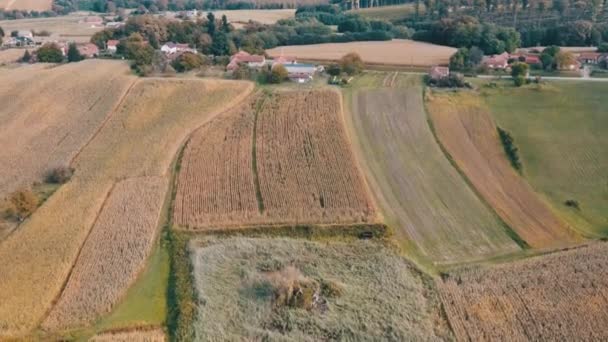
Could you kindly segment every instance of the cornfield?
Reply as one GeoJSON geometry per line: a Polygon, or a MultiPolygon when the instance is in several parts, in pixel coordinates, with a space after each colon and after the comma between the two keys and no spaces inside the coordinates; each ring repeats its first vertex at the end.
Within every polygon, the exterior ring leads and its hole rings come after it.
{"type": "Polygon", "coordinates": [[[43,324],[44,328],[55,330],[89,323],[100,315],[109,312],[120,299],[124,292],[134,281],[143,267],[155,240],[159,216],[168,184],[165,177],[130,178],[117,184],[112,191],[82,249],[65,288],[59,300],[43,324]]]}
{"type": "Polygon", "coordinates": [[[487,269],[471,269],[451,274],[443,281],[439,281],[439,289],[450,323],[458,340],[465,341],[539,341],[543,340],[566,341],[604,341],[608,339],[608,315],[606,311],[608,304],[608,246],[604,242],[589,246],[502,265],[487,269]]]}
{"type": "Polygon", "coordinates": [[[212,122],[198,131],[190,141],[184,155],[178,182],[175,210],[175,221],[179,226],[191,228],[218,228],[243,226],[255,224],[304,223],[345,223],[366,222],[375,219],[375,211],[357,167],[341,121],[341,102],[337,93],[329,91],[278,92],[267,97],[259,96],[244,107],[212,122]]]}
{"type": "MultiPolygon", "coordinates": [[[[73,159],[71,166],[76,170],[70,182],[63,185],[40,208],[0,245],[0,274],[12,276],[0,278],[0,336],[15,337],[21,336],[39,324],[60,294],[73,266],[78,263],[79,253],[99,214],[119,217],[120,212],[103,213],[104,201],[116,182],[135,177],[162,177],[167,175],[171,162],[183,141],[196,128],[243,100],[254,89],[251,83],[227,81],[145,79],[136,83],[126,95],[93,137],[73,159]]],[[[98,299],[101,303],[86,302],[88,312],[107,309],[109,302],[104,299],[105,292],[81,295],[77,298],[98,299]]],[[[90,274],[109,272],[103,263],[91,264],[98,270],[89,270],[90,274]]],[[[124,221],[112,220],[109,225],[123,227],[124,221]]],[[[117,292],[124,293],[128,288],[118,288],[121,283],[116,283],[117,292]]],[[[52,96],[52,88],[41,91],[43,97],[48,91],[52,96]]],[[[103,287],[90,289],[96,291],[107,291],[103,287]]],[[[111,245],[123,244],[116,241],[107,241],[111,245]]],[[[121,239],[120,234],[111,237],[121,239]]]]}

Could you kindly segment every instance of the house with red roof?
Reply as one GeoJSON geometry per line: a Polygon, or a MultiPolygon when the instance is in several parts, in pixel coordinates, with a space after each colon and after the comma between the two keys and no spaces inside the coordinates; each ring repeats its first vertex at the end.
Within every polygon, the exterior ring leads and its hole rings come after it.
{"type": "Polygon", "coordinates": [[[229,71],[233,71],[237,69],[241,64],[245,64],[251,68],[260,68],[266,65],[266,61],[265,56],[261,55],[252,55],[244,51],[239,51],[231,57],[230,62],[226,68],[229,71]]]}
{"type": "Polygon", "coordinates": [[[449,68],[444,66],[432,66],[429,72],[429,75],[432,80],[439,80],[448,77],[450,73],[449,68]]]}
{"type": "Polygon", "coordinates": [[[99,55],[99,48],[94,44],[90,43],[87,43],[83,44],[77,45],[77,48],[80,54],[86,58],[91,58],[95,57],[99,55]]]}
{"type": "Polygon", "coordinates": [[[597,52],[581,52],[577,59],[580,63],[585,64],[595,64],[593,65],[599,64],[600,60],[601,60],[602,54],[597,52]]]}
{"type": "Polygon", "coordinates": [[[482,65],[486,66],[487,68],[494,69],[505,69],[507,68],[509,64],[510,54],[506,52],[503,53],[498,55],[484,56],[482,60],[482,65]]]}

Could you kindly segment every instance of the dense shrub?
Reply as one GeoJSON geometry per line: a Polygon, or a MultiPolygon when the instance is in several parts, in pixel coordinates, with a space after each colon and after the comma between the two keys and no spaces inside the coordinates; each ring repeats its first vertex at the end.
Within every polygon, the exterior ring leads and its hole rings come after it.
{"type": "Polygon", "coordinates": [[[46,44],[39,48],[36,52],[38,61],[46,63],[61,63],[63,60],[63,55],[61,51],[57,45],[50,43],[51,44],[46,44]]]}
{"type": "Polygon", "coordinates": [[[357,53],[351,52],[342,57],[339,62],[340,67],[342,71],[349,75],[354,75],[359,73],[364,70],[365,65],[360,57],[357,53]]]}
{"type": "Polygon", "coordinates": [[[8,218],[18,219],[16,220],[22,221],[26,218],[32,214],[37,207],[39,203],[38,197],[34,194],[32,190],[28,188],[24,189],[18,190],[9,195],[8,200],[7,207],[5,210],[5,216],[8,218]]]}
{"type": "Polygon", "coordinates": [[[57,167],[52,169],[48,172],[45,180],[47,183],[58,184],[63,184],[70,180],[73,174],[74,169],[67,167],[57,167]]]}
{"type": "Polygon", "coordinates": [[[203,57],[199,54],[192,53],[190,52],[186,52],[177,57],[170,65],[178,72],[183,72],[195,69],[201,67],[205,62],[203,57]]]}
{"type": "Polygon", "coordinates": [[[510,134],[506,131],[499,127],[496,127],[504,150],[511,164],[517,171],[521,172],[522,168],[522,165],[520,161],[517,148],[514,144],[514,140],[510,134]]]}

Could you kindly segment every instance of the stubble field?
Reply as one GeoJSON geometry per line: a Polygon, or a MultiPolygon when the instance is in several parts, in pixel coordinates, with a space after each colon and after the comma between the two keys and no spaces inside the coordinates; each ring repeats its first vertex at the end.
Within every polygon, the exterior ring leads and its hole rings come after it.
{"type": "Polygon", "coordinates": [[[6,35],[9,35],[11,31],[18,30],[49,31],[52,35],[48,37],[36,37],[40,40],[47,41],[66,40],[78,42],[89,42],[92,35],[97,32],[102,30],[104,27],[91,27],[91,25],[81,22],[86,16],[81,13],[75,13],[70,15],[47,18],[31,18],[15,20],[6,20],[0,21],[0,25],[4,30],[6,35]]]}
{"type": "Polygon", "coordinates": [[[400,237],[413,241],[423,255],[434,263],[440,264],[470,261],[519,251],[520,248],[500,221],[482,202],[446,158],[435,140],[428,124],[423,102],[421,85],[418,79],[396,74],[367,74],[355,86],[355,90],[347,96],[351,103],[349,123],[358,150],[372,188],[388,224],[396,230],[400,237]],[[388,84],[397,88],[387,88],[388,84]]]}
{"type": "Polygon", "coordinates": [[[0,9],[4,9],[5,11],[18,10],[37,11],[41,12],[44,11],[51,10],[53,2],[52,0],[0,0],[0,9]]]}
{"type": "Polygon", "coordinates": [[[608,339],[608,314],[606,310],[608,303],[608,246],[604,243],[598,243],[589,246],[506,264],[486,269],[473,269],[452,272],[437,284],[452,328],[458,341],[542,341],[603,341],[608,339]]]}
{"type": "Polygon", "coordinates": [[[0,66],[8,64],[14,63],[23,56],[25,50],[21,49],[8,49],[6,50],[1,50],[0,53],[0,66]]]}
{"type": "Polygon", "coordinates": [[[296,56],[302,60],[334,61],[338,60],[347,53],[354,52],[358,53],[364,61],[369,64],[407,66],[429,66],[439,64],[448,64],[450,56],[456,51],[454,48],[413,41],[411,40],[395,39],[390,41],[351,42],[345,43],[331,43],[307,45],[282,46],[267,50],[266,53],[272,57],[277,57],[282,54],[296,56]]]}
{"type": "Polygon", "coordinates": [[[487,108],[483,106],[475,95],[468,93],[459,93],[455,94],[433,94],[429,97],[428,106],[438,138],[458,166],[484,198],[513,230],[532,247],[539,248],[554,247],[579,241],[572,228],[553,212],[546,202],[542,200],[530,185],[515,170],[510,164],[504,152],[494,123],[487,108]]]}
{"type": "MultiPolygon", "coordinates": [[[[78,258],[81,247],[101,212],[105,201],[115,183],[132,177],[168,177],[167,170],[180,145],[191,131],[224,110],[244,99],[253,89],[252,84],[244,82],[189,80],[148,79],[137,82],[100,130],[70,164],[77,170],[71,181],[63,186],[8,238],[0,244],[0,273],[12,276],[0,278],[0,336],[19,336],[36,326],[43,319],[55,300],[61,295],[61,290],[78,258]]],[[[96,270],[90,270],[90,274],[108,272],[102,263],[95,263],[96,270]]],[[[85,297],[104,300],[100,293],[85,297]]],[[[125,222],[111,221],[112,229],[114,224],[124,226],[125,222]]],[[[119,238],[143,238],[133,234],[119,238]]],[[[148,244],[137,244],[144,249],[148,244]]],[[[127,288],[115,290],[124,293],[127,288]]],[[[132,240],[128,245],[136,245],[132,240]]],[[[109,246],[116,243],[108,241],[109,246]]],[[[129,213],[138,217],[138,213],[129,213]]]]}
{"type": "Polygon", "coordinates": [[[431,279],[417,271],[409,262],[381,244],[369,241],[339,242],[319,242],[282,238],[232,238],[224,240],[191,241],[191,251],[194,273],[194,283],[199,300],[198,316],[195,322],[196,339],[203,341],[236,340],[290,340],[307,341],[340,340],[352,341],[385,340],[404,341],[408,340],[425,341],[450,340],[452,336],[440,312],[440,304],[431,279]]]}
{"type": "Polygon", "coordinates": [[[225,15],[231,24],[247,24],[250,20],[265,24],[274,24],[279,20],[293,18],[295,14],[295,9],[279,9],[275,10],[235,10],[213,11],[214,14],[218,19],[225,15]]]}
{"type": "Polygon", "coordinates": [[[185,151],[178,181],[174,219],[178,226],[194,229],[208,229],[245,226],[255,224],[340,223],[352,223],[369,222],[375,220],[375,211],[364,182],[360,174],[342,125],[342,110],[339,95],[332,91],[299,91],[295,92],[277,92],[270,95],[261,95],[233,113],[210,123],[195,134],[185,151]]]}

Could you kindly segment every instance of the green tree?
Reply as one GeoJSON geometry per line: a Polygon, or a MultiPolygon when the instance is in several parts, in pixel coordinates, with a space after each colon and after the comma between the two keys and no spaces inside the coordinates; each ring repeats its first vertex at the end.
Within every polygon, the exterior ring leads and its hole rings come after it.
{"type": "Polygon", "coordinates": [[[332,76],[339,76],[341,73],[341,69],[339,65],[337,64],[332,64],[328,66],[326,70],[327,74],[331,75],[332,76]]]}
{"type": "Polygon", "coordinates": [[[195,69],[200,67],[204,64],[204,60],[201,55],[189,52],[186,52],[177,57],[171,64],[174,69],[178,72],[183,72],[195,69]]]}
{"type": "Polygon", "coordinates": [[[31,59],[31,55],[29,51],[30,50],[26,50],[24,54],[21,59],[21,62],[24,63],[29,63],[31,59]]]}
{"type": "Polygon", "coordinates": [[[39,48],[36,53],[39,62],[52,63],[61,63],[63,60],[63,55],[61,51],[57,45],[50,43],[52,44],[46,44],[39,48]]]}
{"type": "Polygon", "coordinates": [[[357,53],[352,52],[345,55],[340,59],[339,64],[342,70],[349,75],[354,75],[359,73],[363,70],[365,66],[361,58],[357,53]]]}
{"type": "Polygon", "coordinates": [[[276,84],[280,83],[284,81],[288,78],[288,72],[286,68],[281,64],[277,64],[271,70],[269,82],[272,83],[276,84]]]}
{"type": "Polygon", "coordinates": [[[216,32],[216,23],[214,14],[211,12],[210,11],[207,15],[207,33],[213,37],[216,32]]]}
{"type": "Polygon", "coordinates": [[[222,15],[222,19],[221,17],[222,23],[221,30],[226,33],[229,33],[230,31],[230,24],[228,22],[226,15],[222,15]]]}
{"type": "Polygon", "coordinates": [[[1,26],[0,28],[0,46],[3,43],[4,31],[1,26]]]}
{"type": "Polygon", "coordinates": [[[511,75],[513,78],[515,85],[519,87],[520,86],[524,85],[526,81],[526,77],[528,76],[529,66],[528,64],[520,62],[516,62],[511,65],[511,75]]]}
{"type": "Polygon", "coordinates": [[[75,43],[70,43],[69,46],[68,50],[67,55],[68,62],[77,62],[83,60],[84,58],[79,52],[75,43]]]}
{"type": "Polygon", "coordinates": [[[211,53],[216,56],[225,56],[230,54],[230,46],[227,34],[223,32],[217,32],[213,37],[213,41],[211,47],[211,53]]]}
{"type": "Polygon", "coordinates": [[[598,50],[597,51],[601,53],[605,53],[608,52],[608,43],[603,43],[598,46],[598,50]]]}
{"type": "Polygon", "coordinates": [[[450,58],[449,67],[454,70],[464,70],[468,68],[470,64],[469,51],[468,49],[463,47],[463,48],[458,49],[457,52],[453,54],[450,58]]]}

